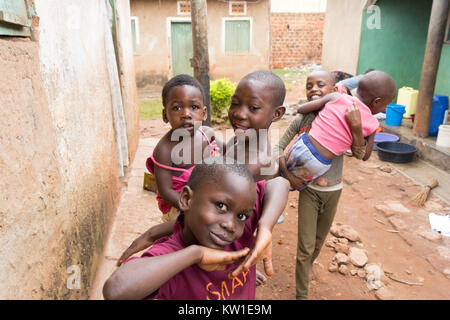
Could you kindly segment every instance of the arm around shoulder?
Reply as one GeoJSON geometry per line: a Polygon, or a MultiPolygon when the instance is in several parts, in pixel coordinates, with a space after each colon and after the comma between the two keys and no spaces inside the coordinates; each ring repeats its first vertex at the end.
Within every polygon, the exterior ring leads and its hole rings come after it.
{"type": "Polygon", "coordinates": [[[336,92],[332,92],[316,100],[310,101],[303,104],[298,107],[297,112],[300,113],[305,114],[311,112],[316,111],[324,107],[326,103],[337,100],[341,95],[340,93],[336,92]]]}

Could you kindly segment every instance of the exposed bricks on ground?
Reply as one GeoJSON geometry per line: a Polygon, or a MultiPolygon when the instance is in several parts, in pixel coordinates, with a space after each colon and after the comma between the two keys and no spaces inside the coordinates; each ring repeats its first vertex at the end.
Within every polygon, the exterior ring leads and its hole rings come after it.
{"type": "Polygon", "coordinates": [[[272,67],[276,68],[293,67],[304,64],[309,64],[313,63],[317,64],[321,63],[322,46],[323,30],[325,17],[325,13],[271,13],[272,49],[272,67]]]}

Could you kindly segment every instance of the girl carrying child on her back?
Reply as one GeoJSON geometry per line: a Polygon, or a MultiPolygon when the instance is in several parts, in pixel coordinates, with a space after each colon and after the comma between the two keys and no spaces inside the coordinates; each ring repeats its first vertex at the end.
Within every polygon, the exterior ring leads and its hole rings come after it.
{"type": "MultiPolygon", "coordinates": [[[[302,190],[298,200],[298,238],[295,275],[296,283],[296,300],[308,299],[308,287],[310,270],[314,261],[318,256],[334,219],[343,187],[342,178],[344,160],[342,155],[334,157],[331,161],[331,167],[325,174],[310,182],[298,177],[287,169],[284,151],[295,136],[309,132],[313,122],[318,116],[318,110],[304,114],[299,113],[292,121],[278,143],[274,146],[274,151],[279,157],[280,170],[289,181],[292,188],[298,190],[302,190]]],[[[317,101],[336,91],[334,76],[329,72],[322,70],[311,73],[306,79],[306,97],[309,102],[317,101]]],[[[372,145],[365,140],[361,141],[354,137],[351,148],[353,156],[359,159],[366,160],[370,157],[372,145]]],[[[353,135],[357,135],[360,128],[361,119],[358,108],[353,108],[349,103],[346,118],[353,135]]]]}
{"type": "Polygon", "coordinates": [[[162,101],[164,109],[162,113],[163,121],[170,124],[171,128],[160,140],[154,150],[153,155],[148,158],[146,164],[147,169],[155,176],[157,187],[157,196],[158,206],[163,214],[162,221],[170,221],[175,219],[179,212],[178,203],[179,192],[186,183],[194,167],[194,162],[199,162],[203,159],[195,159],[196,152],[195,147],[201,145],[202,157],[214,156],[219,149],[212,128],[199,125],[207,118],[207,111],[203,101],[204,91],[200,83],[191,76],[183,74],[174,77],[165,84],[162,91],[162,101]],[[181,145],[190,147],[190,155],[182,154],[177,154],[177,163],[173,162],[172,154],[176,145],[180,143],[179,137],[182,138],[181,145]],[[204,153],[205,148],[209,148],[209,152],[204,153]]]}
{"type": "Polygon", "coordinates": [[[390,76],[383,72],[375,70],[364,75],[360,80],[357,91],[354,97],[336,92],[331,93],[298,106],[298,112],[304,114],[314,111],[321,110],[313,122],[309,133],[302,133],[288,152],[285,160],[288,171],[308,182],[312,181],[324,174],[331,166],[332,159],[343,154],[356,141],[358,145],[364,144],[366,138],[369,145],[369,153],[373,144],[375,131],[379,126],[379,122],[373,115],[385,110],[387,105],[395,97],[396,89],[394,82],[390,76]],[[353,117],[353,121],[349,121],[349,117],[353,117]]]}

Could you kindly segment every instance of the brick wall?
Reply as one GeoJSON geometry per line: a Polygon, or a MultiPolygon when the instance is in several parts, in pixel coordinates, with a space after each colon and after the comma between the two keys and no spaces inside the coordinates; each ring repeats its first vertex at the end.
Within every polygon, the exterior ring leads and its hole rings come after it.
{"type": "Polygon", "coordinates": [[[272,47],[272,67],[276,68],[293,67],[304,64],[321,64],[323,30],[325,18],[325,13],[271,13],[272,47]]]}

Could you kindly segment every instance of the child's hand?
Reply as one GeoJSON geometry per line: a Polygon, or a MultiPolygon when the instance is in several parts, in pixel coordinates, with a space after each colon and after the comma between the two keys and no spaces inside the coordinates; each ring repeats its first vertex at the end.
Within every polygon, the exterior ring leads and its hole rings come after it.
{"type": "Polygon", "coordinates": [[[133,241],[131,245],[124,251],[118,260],[116,265],[119,267],[119,266],[131,256],[136,253],[140,251],[149,247],[154,241],[148,237],[147,233],[143,233],[143,234],[133,241]]]}
{"type": "Polygon", "coordinates": [[[249,270],[251,266],[255,264],[262,259],[264,264],[264,269],[267,276],[271,276],[274,272],[272,264],[272,235],[271,231],[267,228],[259,228],[256,232],[256,237],[255,241],[254,246],[243,262],[234,270],[229,274],[229,278],[233,278],[237,276],[241,273],[249,270]]]}
{"type": "Polygon", "coordinates": [[[237,251],[231,251],[218,250],[201,246],[197,246],[201,249],[201,258],[198,266],[204,270],[207,271],[225,270],[226,266],[239,260],[246,256],[250,250],[249,248],[245,248],[241,250],[237,251]]]}
{"type": "Polygon", "coordinates": [[[279,158],[280,169],[284,175],[287,180],[288,180],[290,184],[293,189],[298,190],[308,184],[307,182],[291,173],[287,168],[284,156],[279,158]]]}
{"type": "Polygon", "coordinates": [[[352,129],[359,130],[362,126],[361,121],[361,117],[360,113],[359,108],[356,103],[353,103],[352,105],[348,107],[346,112],[345,114],[346,120],[349,125],[352,129]]]}
{"type": "Polygon", "coordinates": [[[290,184],[293,189],[298,190],[302,188],[308,184],[306,181],[296,176],[291,173],[289,173],[286,177],[290,184]]]}
{"type": "Polygon", "coordinates": [[[283,170],[283,172],[286,178],[289,182],[291,186],[294,190],[298,190],[302,188],[308,184],[306,181],[298,177],[287,170],[283,170]]]}

